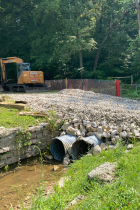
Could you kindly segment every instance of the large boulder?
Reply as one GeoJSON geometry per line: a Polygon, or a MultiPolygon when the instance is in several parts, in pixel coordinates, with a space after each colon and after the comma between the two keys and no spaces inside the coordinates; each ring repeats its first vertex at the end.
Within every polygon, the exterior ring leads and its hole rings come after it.
{"type": "Polygon", "coordinates": [[[98,167],[97,167],[89,173],[88,174],[88,179],[91,180],[97,179],[107,182],[113,181],[111,180],[115,179],[115,169],[116,163],[104,162],[106,163],[102,164],[98,167]]]}

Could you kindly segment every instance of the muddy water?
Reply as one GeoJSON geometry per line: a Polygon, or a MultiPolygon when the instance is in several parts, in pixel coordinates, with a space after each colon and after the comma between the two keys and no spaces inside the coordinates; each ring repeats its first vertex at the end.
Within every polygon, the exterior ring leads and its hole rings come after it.
{"type": "MultiPolygon", "coordinates": [[[[32,158],[23,162],[22,161],[21,169],[5,176],[0,179],[0,210],[5,210],[10,209],[11,205],[14,209],[18,209],[21,204],[21,202],[28,203],[27,199],[31,200],[31,196],[36,194],[38,186],[42,176],[42,174],[44,174],[43,183],[45,186],[45,193],[47,197],[50,194],[54,191],[53,187],[56,182],[64,172],[63,167],[60,163],[56,161],[52,161],[48,162],[42,166],[38,160],[38,158],[32,158]],[[57,165],[58,167],[57,171],[54,171],[53,168],[54,165],[57,165]]],[[[14,169],[11,170],[14,171],[14,169]]]]}

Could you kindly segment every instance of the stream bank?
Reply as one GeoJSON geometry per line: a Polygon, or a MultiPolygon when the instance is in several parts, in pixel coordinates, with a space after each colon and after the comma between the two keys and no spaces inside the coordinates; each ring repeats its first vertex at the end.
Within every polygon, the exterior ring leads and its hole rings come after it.
{"type": "Polygon", "coordinates": [[[56,131],[51,132],[49,127],[49,123],[41,123],[37,126],[28,127],[28,129],[24,131],[20,127],[16,128],[5,129],[4,127],[0,127],[0,168],[4,167],[4,166],[18,162],[19,160],[27,158],[38,155],[43,149],[44,151],[47,149],[47,145],[51,140],[55,136],[59,135],[60,131],[54,130],[56,131]]]}
{"type": "MultiPolygon", "coordinates": [[[[54,192],[54,186],[56,182],[64,173],[64,167],[60,162],[53,160],[49,160],[44,164],[42,165],[39,160],[39,156],[35,157],[34,157],[27,159],[21,161],[21,166],[19,171],[18,169],[15,173],[11,173],[7,175],[6,175],[0,179],[0,210],[5,210],[10,209],[19,210],[23,203],[27,205],[28,208],[31,204],[31,198],[35,195],[37,194],[37,190],[40,185],[40,181],[44,186],[45,184],[44,196],[48,196],[54,192]],[[57,171],[54,171],[54,165],[57,165],[57,171]],[[42,174],[44,175],[43,180],[42,178],[42,174]]],[[[11,169],[9,172],[15,170],[15,168],[11,169]]],[[[1,168],[1,172],[2,174],[2,170],[1,168]]]]}

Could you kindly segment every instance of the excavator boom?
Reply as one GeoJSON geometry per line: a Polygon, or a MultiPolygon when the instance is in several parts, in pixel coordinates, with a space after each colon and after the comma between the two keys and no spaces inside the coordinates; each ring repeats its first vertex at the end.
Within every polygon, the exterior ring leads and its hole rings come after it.
{"type": "Polygon", "coordinates": [[[25,92],[26,87],[35,86],[43,86],[44,84],[44,73],[41,71],[31,71],[29,63],[24,63],[23,60],[17,57],[9,57],[5,58],[0,58],[1,70],[1,82],[2,86],[5,91],[9,91],[10,89],[7,83],[12,80],[11,79],[7,79],[6,70],[5,65],[9,63],[16,63],[17,65],[17,84],[14,84],[12,88],[13,91],[21,92],[25,92]]]}
{"type": "Polygon", "coordinates": [[[5,64],[10,63],[23,63],[23,60],[17,57],[8,57],[6,58],[0,58],[1,70],[1,82],[6,82],[7,78],[6,77],[6,71],[5,64]]]}

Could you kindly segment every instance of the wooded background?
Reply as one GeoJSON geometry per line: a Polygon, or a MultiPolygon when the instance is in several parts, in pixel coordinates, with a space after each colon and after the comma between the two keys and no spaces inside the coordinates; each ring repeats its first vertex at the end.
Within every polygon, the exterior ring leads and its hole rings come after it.
{"type": "MultiPolygon", "coordinates": [[[[140,83],[140,8],[138,0],[67,0],[0,0],[0,57],[12,57],[14,56],[22,58],[26,62],[31,62],[31,70],[41,70],[44,72],[46,80],[59,79],[63,79],[67,78],[72,79],[110,79],[113,77],[134,75],[134,82],[140,83]]],[[[7,67],[7,73],[9,78],[13,78],[16,82],[16,71],[15,64],[10,64],[7,67]]],[[[124,79],[123,82],[130,83],[130,79],[124,79]]]]}

